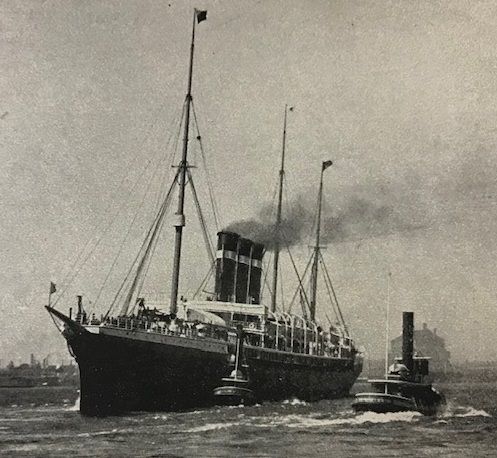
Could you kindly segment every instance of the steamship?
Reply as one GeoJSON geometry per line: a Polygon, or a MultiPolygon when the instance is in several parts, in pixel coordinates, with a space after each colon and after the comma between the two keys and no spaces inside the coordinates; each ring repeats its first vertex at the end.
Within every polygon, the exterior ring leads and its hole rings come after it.
{"type": "MultiPolygon", "coordinates": [[[[46,308],[59,326],[80,369],[80,412],[92,416],[109,415],[133,411],[167,411],[209,406],[216,403],[215,391],[233,370],[242,339],[243,364],[238,367],[254,399],[259,402],[296,398],[310,401],[347,395],[362,369],[362,357],[355,347],[341,313],[337,313],[337,322],[321,325],[316,321],[318,269],[323,260],[320,248],[320,219],[324,171],[331,165],[331,161],[322,162],[318,199],[319,207],[316,240],[311,259],[310,292],[300,291],[302,315],[292,314],[279,308],[276,298],[280,244],[278,234],[281,227],[281,199],[283,186],[287,108],[285,114],[278,208],[274,229],[275,233],[271,302],[267,304],[262,300],[264,245],[232,231],[222,230],[217,233],[217,246],[213,253],[214,291],[200,300],[186,300],[178,291],[184,225],[185,187],[192,182],[188,159],[193,58],[195,27],[206,18],[206,12],[194,10],[189,70],[188,89],[185,101],[182,156],[171,187],[152,224],[134,268],[134,277],[125,290],[121,287],[107,313],[98,318],[86,311],[80,295],[76,314],[65,314],[50,304],[46,308]],[[177,186],[179,196],[174,225],[175,239],[171,292],[168,304],[140,295],[141,279],[146,272],[169,206],[171,193],[177,186]],[[117,304],[121,311],[114,313],[117,304]]],[[[322,307],[337,309],[338,305],[331,297],[322,307]]]]}

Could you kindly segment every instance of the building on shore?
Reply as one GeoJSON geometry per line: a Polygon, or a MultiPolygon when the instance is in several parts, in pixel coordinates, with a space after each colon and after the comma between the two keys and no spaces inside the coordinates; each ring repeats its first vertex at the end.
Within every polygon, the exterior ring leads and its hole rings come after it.
{"type": "MultiPolygon", "coordinates": [[[[421,330],[414,330],[414,350],[417,355],[430,357],[430,371],[439,374],[445,374],[452,371],[452,367],[450,361],[450,353],[445,346],[445,340],[437,334],[437,329],[430,330],[424,322],[421,330]]],[[[390,341],[390,351],[389,360],[391,361],[402,354],[402,335],[390,341]]]]}
{"type": "Polygon", "coordinates": [[[12,360],[5,368],[0,368],[0,388],[23,388],[41,386],[56,386],[77,385],[79,382],[78,366],[73,364],[65,365],[62,364],[58,366],[50,364],[48,356],[40,363],[33,354],[31,354],[30,363],[24,363],[16,366],[12,360]]]}

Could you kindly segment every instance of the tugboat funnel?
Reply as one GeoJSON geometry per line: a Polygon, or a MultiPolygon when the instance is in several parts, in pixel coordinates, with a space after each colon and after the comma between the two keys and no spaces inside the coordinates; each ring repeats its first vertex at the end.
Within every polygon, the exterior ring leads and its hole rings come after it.
{"type": "Polygon", "coordinates": [[[413,345],[414,333],[414,316],[413,312],[403,312],[403,329],[402,352],[402,363],[406,366],[409,371],[409,376],[412,377],[414,373],[413,345]]]}

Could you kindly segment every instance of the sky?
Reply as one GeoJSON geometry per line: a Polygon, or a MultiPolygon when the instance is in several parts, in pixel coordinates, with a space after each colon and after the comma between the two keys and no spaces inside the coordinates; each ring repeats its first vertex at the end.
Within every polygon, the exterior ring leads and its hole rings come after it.
{"type": "MultiPolygon", "coordinates": [[[[156,172],[178,138],[178,124],[185,96],[193,8],[208,9],[208,18],[196,28],[193,94],[198,123],[224,228],[242,220],[257,220],[272,201],[279,169],[285,104],[295,107],[288,115],[286,170],[287,210],[298,201],[303,229],[311,226],[322,160],[334,160],[325,173],[324,254],[345,319],[358,343],[372,357],[382,357],[388,310],[390,336],[401,333],[401,311],[414,311],[416,328],[425,323],[445,339],[454,361],[497,360],[496,306],[497,198],[497,6],[491,1],[288,0],[240,1],[34,1],[3,0],[0,4],[0,211],[0,363],[28,361],[30,352],[57,362],[69,357],[63,340],[45,311],[50,281],[57,283],[56,301],[62,312],[74,306],[77,293],[104,312],[138,247],[159,194],[174,171],[156,172]],[[114,264],[116,275],[107,275],[109,264],[114,264]],[[121,250],[122,258],[114,263],[114,252],[121,250]]],[[[185,230],[185,241],[194,245],[193,254],[184,254],[180,291],[189,296],[206,274],[198,227],[191,216],[185,230]]],[[[168,293],[172,251],[167,236],[161,243],[163,255],[155,274],[161,292],[168,293]]],[[[203,198],[200,149],[192,140],[191,160],[196,183],[203,198]]],[[[305,267],[309,241],[304,239],[293,248],[301,270],[305,267]]],[[[322,319],[329,311],[317,311],[322,319]]]]}

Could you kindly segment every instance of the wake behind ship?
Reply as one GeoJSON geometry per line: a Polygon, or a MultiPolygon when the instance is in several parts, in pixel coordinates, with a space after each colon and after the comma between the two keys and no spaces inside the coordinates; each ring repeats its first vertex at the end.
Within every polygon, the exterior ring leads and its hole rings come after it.
{"type": "Polygon", "coordinates": [[[354,345],[335,298],[324,307],[338,309],[337,324],[320,325],[316,320],[318,267],[323,261],[319,242],[323,176],[331,161],[323,162],[321,167],[315,247],[313,251],[309,295],[303,288],[303,278],[299,278],[301,315],[292,314],[279,308],[276,299],[280,242],[278,235],[281,225],[281,204],[283,181],[287,107],[285,117],[278,211],[275,222],[274,269],[271,304],[262,304],[263,268],[265,246],[231,231],[223,230],[218,232],[217,246],[213,253],[214,291],[201,300],[188,300],[178,294],[183,229],[185,225],[185,187],[190,182],[197,203],[188,161],[188,152],[195,25],[206,19],[206,11],[194,11],[188,87],[185,103],[182,157],[170,189],[153,222],[133,267],[133,280],[120,289],[107,313],[99,318],[87,313],[79,295],[76,316],[66,315],[49,305],[47,309],[56,320],[62,323],[62,332],[80,368],[81,395],[80,412],[87,415],[104,415],[135,411],[165,411],[207,406],[217,403],[213,392],[234,370],[244,382],[257,402],[282,400],[294,397],[309,401],[347,395],[362,368],[362,360],[354,345]],[[141,287],[166,216],[172,192],[177,185],[179,189],[178,205],[175,216],[175,241],[170,302],[166,303],[141,294],[141,287]],[[120,313],[112,313],[118,305],[120,313]]]}

